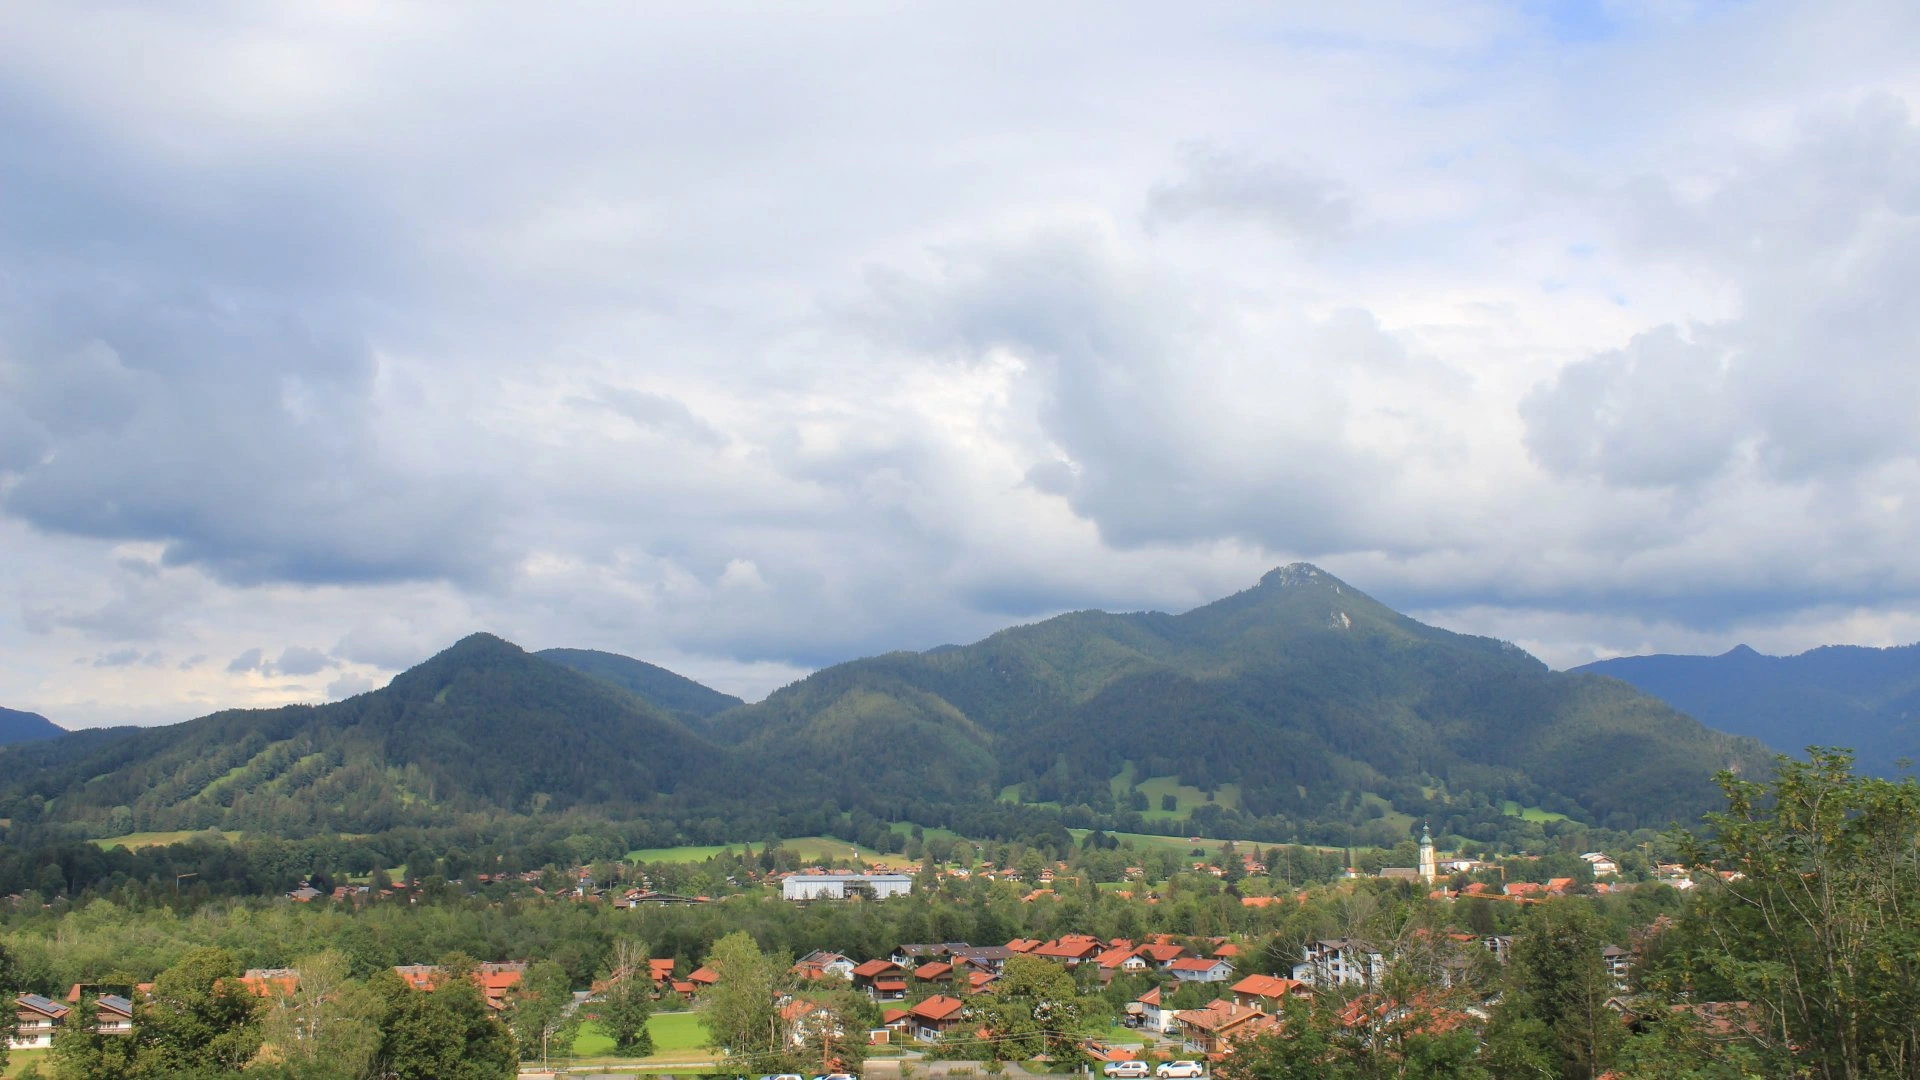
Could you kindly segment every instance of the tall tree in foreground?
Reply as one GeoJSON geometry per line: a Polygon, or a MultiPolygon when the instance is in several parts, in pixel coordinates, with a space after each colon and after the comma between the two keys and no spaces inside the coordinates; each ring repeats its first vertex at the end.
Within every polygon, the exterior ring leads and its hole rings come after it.
{"type": "Polygon", "coordinates": [[[1771,783],[1753,782],[1725,772],[1717,778],[1729,802],[1726,811],[1708,815],[1709,838],[1682,837],[1684,854],[1705,880],[1685,964],[1695,995],[1750,1002],[1761,1011],[1741,1034],[1804,1074],[1834,1080],[1920,1073],[1920,799],[1920,784],[1852,775],[1850,753],[1814,746],[1805,762],[1781,757],[1771,783]]]}
{"type": "Polygon", "coordinates": [[[178,963],[157,976],[151,996],[135,1006],[135,1075],[157,1077],[199,1071],[236,1071],[249,1062],[261,1045],[262,1034],[256,1016],[259,1001],[237,980],[243,972],[237,958],[222,948],[201,948],[188,951],[178,963]]]}
{"type": "Polygon", "coordinates": [[[292,989],[269,1000],[263,1019],[265,1043],[292,1074],[307,1075],[323,1069],[329,1074],[352,1077],[365,1075],[379,1046],[379,1004],[367,988],[348,979],[349,962],[344,954],[330,950],[300,959],[294,966],[300,977],[292,989]]]}
{"type": "Polygon", "coordinates": [[[616,1053],[624,1056],[641,1057],[652,1055],[654,1045],[647,1025],[653,1010],[649,947],[631,940],[622,940],[616,943],[607,977],[608,985],[598,1009],[602,1029],[614,1041],[616,1053]]]}
{"type": "Polygon", "coordinates": [[[541,961],[530,966],[513,999],[509,1020],[517,1041],[521,1060],[539,1060],[545,1065],[553,1056],[570,1054],[579,1021],[573,1006],[571,987],[565,971],[554,961],[541,961]]]}
{"type": "Polygon", "coordinates": [[[4,945],[0,943],[0,1069],[5,1069],[12,1040],[17,1031],[17,1011],[13,1004],[20,988],[20,982],[17,962],[4,945]]]}
{"type": "Polygon", "coordinates": [[[86,995],[54,1034],[51,1055],[52,1071],[57,1080],[119,1080],[132,1074],[134,1041],[124,1034],[103,1034],[98,1031],[98,1006],[93,995],[86,995]]]}
{"type": "Polygon", "coordinates": [[[1572,1080],[1589,1080],[1602,1074],[1626,1033],[1620,1014],[1605,1005],[1616,991],[1601,954],[1608,943],[1606,927],[1583,900],[1553,900],[1532,910],[1524,927],[1514,938],[1504,999],[1488,1033],[1493,1055],[1524,1076],[1539,1070],[1538,1059],[1525,1051],[1538,1049],[1542,1034],[1558,1052],[1560,1074],[1572,1080]]]}
{"type": "Polygon", "coordinates": [[[777,1071],[770,1065],[762,1069],[761,1064],[785,1057],[786,1046],[774,1001],[788,965],[783,957],[770,957],[762,953],[752,936],[738,930],[716,941],[706,964],[718,975],[717,983],[700,996],[700,1005],[709,1035],[709,1045],[732,1058],[754,1059],[742,1065],[748,1071],[777,1071]]]}
{"type": "Polygon", "coordinates": [[[501,1080],[514,1074],[517,1055],[510,1030],[491,1016],[486,1002],[465,971],[458,971],[432,992],[415,991],[390,970],[382,970],[369,981],[369,988],[382,1004],[381,1038],[374,1073],[385,1080],[501,1080]]]}

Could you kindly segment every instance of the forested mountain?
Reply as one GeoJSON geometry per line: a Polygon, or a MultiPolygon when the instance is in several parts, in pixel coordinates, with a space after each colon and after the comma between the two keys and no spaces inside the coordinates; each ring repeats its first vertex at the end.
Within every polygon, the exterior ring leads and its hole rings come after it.
{"type": "Polygon", "coordinates": [[[1768,656],[1742,645],[1718,656],[1658,655],[1616,658],[1588,665],[1576,670],[1618,678],[1719,730],[1754,737],[1783,752],[1798,753],[1811,744],[1854,748],[1861,771],[1893,776],[1898,758],[1920,759],[1920,644],[1889,648],[1830,646],[1787,657],[1768,656]]]}
{"type": "Polygon", "coordinates": [[[710,749],[682,724],[623,690],[536,657],[491,635],[475,634],[394,679],[386,688],[327,705],[228,711],[166,727],[124,730],[111,737],[69,739],[0,751],[1,816],[96,823],[108,835],[131,831],[240,827],[297,833],[316,829],[373,832],[442,812],[477,811],[527,812],[638,803],[710,777],[716,763],[710,749]]]}
{"type": "Polygon", "coordinates": [[[50,739],[66,734],[65,730],[36,713],[0,708],[0,745],[4,745],[50,739]]]}
{"type": "Polygon", "coordinates": [[[99,834],[216,827],[295,833],[370,832],[479,814],[496,821],[569,809],[719,838],[754,839],[781,828],[817,831],[828,817],[852,810],[867,829],[889,820],[1005,831],[1083,827],[1386,846],[1405,838],[1416,817],[1432,817],[1435,830],[1493,839],[1525,808],[1618,829],[1693,820],[1713,799],[1712,772],[1765,766],[1760,744],[1715,733],[1611,678],[1557,674],[1513,646],[1420,625],[1309,565],[1272,571],[1254,588],[1180,615],[1080,612],[1001,632],[973,645],[865,658],[823,670],[756,703],[713,712],[723,696],[637,660],[576,650],[534,655],[489,635],[473,635],[375,691],[327,705],[224,712],[164,728],[85,734],[0,750],[0,817],[99,834]]]}
{"type": "Polygon", "coordinates": [[[975,798],[1008,786],[1026,800],[1084,806],[1097,815],[1158,813],[1148,778],[1171,778],[1215,796],[1191,814],[1286,833],[1315,822],[1379,820],[1383,802],[1406,813],[1442,814],[1463,831],[1509,801],[1620,828],[1692,819],[1716,797],[1708,778],[1719,768],[1764,768],[1760,745],[1721,735],[1614,680],[1554,673],[1513,645],[1432,628],[1398,614],[1315,567],[1299,564],[1273,571],[1252,589],[1180,615],[1075,613],[998,633],[972,646],[879,656],[829,668],[748,707],[717,717],[710,729],[762,762],[812,762],[836,783],[903,800],[975,798]]]}
{"type": "Polygon", "coordinates": [[[743,704],[742,699],[716,690],[664,668],[622,655],[594,650],[553,648],[540,651],[533,655],[613,684],[635,694],[660,709],[683,719],[702,720],[743,704]]]}

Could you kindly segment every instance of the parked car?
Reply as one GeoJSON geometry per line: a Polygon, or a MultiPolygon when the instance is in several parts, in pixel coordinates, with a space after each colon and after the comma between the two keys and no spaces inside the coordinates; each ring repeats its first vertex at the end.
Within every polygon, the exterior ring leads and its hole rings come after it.
{"type": "Polygon", "coordinates": [[[1146,1062],[1138,1060],[1131,1061],[1114,1061],[1106,1063],[1103,1070],[1105,1076],[1122,1080],[1143,1080],[1150,1074],[1146,1062]]]}
{"type": "Polygon", "coordinates": [[[1155,1075],[1162,1080],[1196,1080],[1205,1076],[1205,1071],[1201,1063],[1194,1061],[1170,1061],[1161,1064],[1155,1071],[1155,1075]]]}

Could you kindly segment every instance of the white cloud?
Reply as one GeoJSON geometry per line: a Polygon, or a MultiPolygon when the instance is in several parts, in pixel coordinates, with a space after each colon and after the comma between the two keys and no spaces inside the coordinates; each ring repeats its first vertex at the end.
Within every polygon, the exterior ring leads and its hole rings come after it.
{"type": "Polygon", "coordinates": [[[1776,643],[1904,632],[1920,586],[1906,549],[1920,509],[1919,410],[1920,160],[1910,5],[1857,2],[1800,11],[1766,5],[1617,4],[1581,24],[1491,3],[1164,11],[976,6],[835,18],[777,10],[483,12],[449,5],[21,11],[0,47],[0,490],[2,701],[74,723],[161,719],[256,704],[356,693],[477,628],[525,643],[614,648],[755,696],[815,665],[882,648],[932,646],[1071,607],[1178,608],[1233,591],[1278,561],[1311,557],[1392,602],[1518,636],[1550,657],[1710,642],[1750,629],[1776,643]]]}

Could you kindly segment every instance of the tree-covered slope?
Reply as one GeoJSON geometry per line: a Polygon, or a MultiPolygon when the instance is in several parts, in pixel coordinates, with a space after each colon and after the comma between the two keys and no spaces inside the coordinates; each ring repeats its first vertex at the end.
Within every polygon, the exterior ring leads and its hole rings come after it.
{"type": "Polygon", "coordinates": [[[1254,588],[1180,615],[1077,613],[1001,632],[971,646],[875,657],[831,668],[718,719],[713,730],[764,762],[804,763],[835,779],[906,797],[932,789],[949,798],[979,797],[1011,785],[1029,801],[1084,805],[1097,814],[1153,809],[1113,778],[1169,776],[1210,792],[1237,785],[1240,819],[1296,826],[1331,820],[1364,821],[1379,795],[1402,810],[1432,812],[1436,800],[1465,821],[1510,799],[1620,828],[1690,819],[1713,801],[1712,772],[1765,766],[1761,746],[1714,732],[1630,688],[1588,676],[1556,674],[1514,646],[1428,627],[1397,613],[1315,567],[1298,565],[1273,571],[1254,588]]]}
{"type": "Polygon", "coordinates": [[[678,722],[620,689],[537,657],[491,635],[475,634],[398,677],[382,689],[326,705],[227,711],[174,725],[0,751],[0,808],[22,818],[85,822],[105,833],[211,827],[248,828],[287,833],[324,829],[367,832],[462,811],[532,812],[573,806],[639,803],[714,776],[714,749],[678,722]]]}
{"type": "Polygon", "coordinates": [[[58,738],[67,732],[39,714],[0,707],[0,745],[6,745],[58,738]]]}
{"type": "Polygon", "coordinates": [[[1743,645],[1719,656],[1657,655],[1618,658],[1587,665],[1578,671],[1616,678],[1663,700],[1714,729],[1754,737],[1783,752],[1797,753],[1812,744],[1854,748],[1862,771],[1894,775],[1898,758],[1920,759],[1920,644],[1890,648],[1830,646],[1787,657],[1767,656],[1743,645]]]}
{"type": "Polygon", "coordinates": [[[540,651],[534,655],[612,684],[635,694],[661,710],[684,719],[701,720],[744,704],[742,699],[716,690],[664,668],[622,655],[594,650],[554,648],[540,651]]]}

